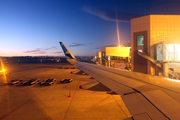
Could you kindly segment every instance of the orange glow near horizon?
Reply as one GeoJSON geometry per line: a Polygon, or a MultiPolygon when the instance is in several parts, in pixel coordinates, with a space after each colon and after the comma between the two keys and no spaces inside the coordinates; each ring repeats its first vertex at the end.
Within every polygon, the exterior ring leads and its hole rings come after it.
{"type": "Polygon", "coordinates": [[[63,53],[54,53],[52,52],[42,53],[43,54],[39,53],[40,54],[33,53],[25,53],[22,51],[16,51],[18,50],[14,51],[16,50],[9,51],[3,50],[1,51],[0,52],[0,56],[3,57],[16,57],[20,56],[18,57],[25,56],[62,56],[65,54],[63,53]]]}

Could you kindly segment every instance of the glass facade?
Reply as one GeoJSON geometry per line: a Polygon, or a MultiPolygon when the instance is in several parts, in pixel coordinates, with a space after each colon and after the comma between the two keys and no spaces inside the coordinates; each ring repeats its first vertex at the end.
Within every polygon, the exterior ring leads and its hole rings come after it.
{"type": "MultiPolygon", "coordinates": [[[[175,60],[180,61],[180,44],[164,44],[163,47],[163,52],[164,58],[163,56],[164,59],[162,60],[175,60]]],[[[158,44],[160,45],[157,45],[157,60],[161,60],[160,57],[161,59],[160,51],[162,47],[159,47],[161,45],[162,46],[162,44],[158,44]]]]}
{"type": "Polygon", "coordinates": [[[108,60],[111,60],[111,56],[108,56],[108,60]]]}
{"type": "Polygon", "coordinates": [[[157,47],[157,60],[162,60],[162,44],[158,44],[157,47]]]}
{"type": "Polygon", "coordinates": [[[180,61],[180,44],[175,44],[175,60],[180,61]]]}
{"type": "MultiPolygon", "coordinates": [[[[121,57],[113,56],[109,56],[111,61],[112,60],[125,61],[126,59],[126,57],[121,57]]],[[[109,60],[109,59],[108,58],[108,60],[109,60]]]]}
{"type": "Polygon", "coordinates": [[[144,36],[142,35],[138,36],[137,37],[137,46],[144,46],[144,36]]]}
{"type": "Polygon", "coordinates": [[[174,55],[175,50],[174,52],[175,48],[174,50],[174,44],[164,44],[164,60],[175,60],[175,55],[174,57],[175,53],[174,55]]]}

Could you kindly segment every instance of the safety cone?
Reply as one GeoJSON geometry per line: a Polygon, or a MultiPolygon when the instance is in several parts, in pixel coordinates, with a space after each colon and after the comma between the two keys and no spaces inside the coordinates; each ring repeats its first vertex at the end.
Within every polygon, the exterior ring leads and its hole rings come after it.
{"type": "Polygon", "coordinates": [[[73,97],[71,95],[71,90],[69,93],[69,97],[73,97]]]}

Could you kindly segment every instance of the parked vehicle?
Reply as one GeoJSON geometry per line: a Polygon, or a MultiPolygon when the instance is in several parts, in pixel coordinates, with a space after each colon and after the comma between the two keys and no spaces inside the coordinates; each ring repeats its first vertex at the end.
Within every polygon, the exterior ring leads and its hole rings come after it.
{"type": "Polygon", "coordinates": [[[36,84],[38,81],[39,83],[39,79],[32,79],[31,85],[36,84]]]}
{"type": "Polygon", "coordinates": [[[13,85],[17,84],[23,81],[21,80],[11,80],[10,84],[13,85]]]}
{"type": "Polygon", "coordinates": [[[43,80],[41,83],[40,81],[40,85],[44,85],[46,82],[50,80],[51,79],[47,79],[43,80]]]}
{"type": "Polygon", "coordinates": [[[61,83],[68,83],[72,82],[72,79],[65,79],[61,80],[61,83]]]}
{"type": "Polygon", "coordinates": [[[40,80],[38,79],[32,79],[30,80],[29,80],[25,82],[21,83],[24,85],[31,85],[35,84],[40,80]]]}
{"type": "Polygon", "coordinates": [[[55,79],[51,79],[47,81],[46,81],[45,85],[50,85],[55,84],[53,83],[57,80],[55,79]]]}

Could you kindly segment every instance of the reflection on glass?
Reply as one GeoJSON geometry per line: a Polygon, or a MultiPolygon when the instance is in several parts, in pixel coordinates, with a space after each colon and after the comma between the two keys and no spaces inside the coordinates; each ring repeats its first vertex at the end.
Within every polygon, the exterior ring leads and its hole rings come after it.
{"type": "Polygon", "coordinates": [[[158,44],[160,45],[157,45],[157,60],[162,60],[162,44],[158,44]]]}
{"type": "MultiPolygon", "coordinates": [[[[180,61],[180,44],[164,44],[163,50],[164,48],[164,54],[163,52],[164,56],[164,60],[175,60],[180,61]]],[[[159,52],[158,49],[159,49],[158,46],[161,44],[157,45],[157,55],[157,60],[161,60],[158,58],[159,53],[158,52],[159,52]]]]}
{"type": "Polygon", "coordinates": [[[137,46],[144,46],[144,36],[142,35],[138,36],[137,37],[137,46]]]}
{"type": "Polygon", "coordinates": [[[102,56],[105,56],[105,53],[103,51],[102,56]]]}

